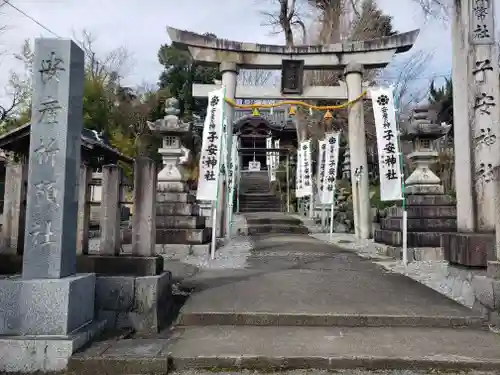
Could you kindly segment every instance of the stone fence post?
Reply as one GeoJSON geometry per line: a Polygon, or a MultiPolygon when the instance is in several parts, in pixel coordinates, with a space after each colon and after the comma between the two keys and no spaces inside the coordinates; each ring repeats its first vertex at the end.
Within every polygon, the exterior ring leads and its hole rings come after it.
{"type": "Polygon", "coordinates": [[[90,200],[92,173],[92,169],[88,165],[83,163],[80,168],[79,182],[78,211],[77,245],[76,246],[77,255],[88,254],[89,246],[89,233],[90,211],[90,200]]]}
{"type": "Polygon", "coordinates": [[[154,256],[156,253],[155,249],[156,239],[156,202],[157,178],[156,165],[152,159],[144,157],[139,157],[135,159],[134,172],[134,185],[133,204],[134,210],[132,220],[132,254],[135,256],[154,256]]]}
{"type": "Polygon", "coordinates": [[[100,216],[100,227],[101,231],[99,251],[100,255],[119,255],[121,247],[120,234],[120,211],[121,193],[122,171],[117,165],[110,164],[102,167],[102,192],[100,216]]]}
{"type": "Polygon", "coordinates": [[[24,246],[25,216],[26,200],[26,189],[28,170],[28,165],[26,162],[18,163],[9,161],[6,166],[4,202],[3,219],[3,226],[2,231],[4,243],[2,252],[12,254],[22,254],[24,246]]]}

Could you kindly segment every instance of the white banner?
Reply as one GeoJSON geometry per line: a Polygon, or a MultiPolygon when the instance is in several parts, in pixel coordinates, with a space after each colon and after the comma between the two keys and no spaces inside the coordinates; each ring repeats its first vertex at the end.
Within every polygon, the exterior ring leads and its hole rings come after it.
{"type": "Polygon", "coordinates": [[[325,140],[321,140],[319,141],[318,142],[318,147],[317,170],[317,176],[316,181],[317,193],[317,197],[316,195],[317,202],[321,204],[321,194],[322,182],[325,170],[325,154],[326,144],[325,140]]]}
{"type": "Polygon", "coordinates": [[[402,181],[400,159],[400,154],[398,131],[396,121],[393,88],[379,88],[371,90],[371,95],[376,129],[379,163],[380,185],[380,196],[382,201],[402,200],[402,181]]]}
{"type": "Polygon", "coordinates": [[[339,150],[340,132],[325,133],[325,165],[323,170],[320,191],[321,189],[321,196],[320,200],[322,204],[329,205],[334,204],[334,194],[336,187],[337,174],[338,168],[339,150]]]}
{"type": "Polygon", "coordinates": [[[302,179],[303,181],[301,165],[302,167],[302,150],[299,143],[299,146],[297,150],[296,160],[297,158],[296,167],[296,175],[295,196],[298,198],[303,197],[303,188],[302,179]]]}
{"type": "Polygon", "coordinates": [[[297,183],[296,196],[299,197],[312,196],[313,192],[312,180],[311,151],[311,140],[307,140],[299,143],[298,159],[297,164],[297,173],[298,179],[297,183]]]}
{"type": "Polygon", "coordinates": [[[274,167],[274,160],[275,162],[274,152],[268,151],[273,148],[273,144],[272,137],[267,137],[266,140],[266,149],[267,147],[266,156],[266,163],[268,171],[268,174],[271,182],[275,181],[276,177],[274,167]]]}
{"type": "Polygon", "coordinates": [[[223,125],[224,89],[222,88],[209,93],[208,100],[207,114],[205,120],[203,132],[203,137],[199,168],[199,176],[197,194],[197,200],[201,200],[216,201],[221,164],[221,147],[223,135],[222,129],[223,125]]]}
{"type": "MultiPolygon", "coordinates": [[[[274,155],[274,161],[273,165],[275,173],[279,169],[280,159],[280,155],[279,151],[276,151],[274,155]]],[[[275,149],[279,149],[280,147],[280,140],[278,139],[274,141],[274,147],[275,149]]]]}

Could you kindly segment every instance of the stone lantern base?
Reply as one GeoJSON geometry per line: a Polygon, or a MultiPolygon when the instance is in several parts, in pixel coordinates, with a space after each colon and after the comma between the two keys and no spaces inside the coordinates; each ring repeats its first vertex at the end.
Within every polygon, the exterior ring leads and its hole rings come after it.
{"type": "MultiPolygon", "coordinates": [[[[406,196],[407,218],[407,241],[408,247],[441,247],[441,235],[456,232],[457,228],[456,215],[456,207],[452,198],[448,196],[440,194],[433,194],[419,195],[414,194],[406,196]]],[[[375,242],[395,246],[402,246],[403,213],[401,207],[392,207],[388,209],[387,216],[381,220],[380,229],[374,231],[374,238],[375,242]]]]}
{"type": "MultiPolygon", "coordinates": [[[[190,193],[187,183],[183,182],[168,182],[163,181],[161,187],[157,192],[156,211],[156,250],[157,254],[167,254],[172,257],[189,255],[194,253],[199,254],[208,254],[211,240],[211,228],[206,227],[206,220],[204,216],[200,216],[201,210],[199,206],[196,202],[196,197],[190,193]]],[[[124,243],[131,243],[131,235],[124,238],[124,243]]]]}

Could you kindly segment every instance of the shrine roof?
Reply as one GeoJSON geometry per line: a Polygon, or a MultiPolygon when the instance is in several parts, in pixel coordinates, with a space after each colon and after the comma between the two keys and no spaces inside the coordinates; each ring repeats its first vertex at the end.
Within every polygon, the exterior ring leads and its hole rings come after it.
{"type": "Polygon", "coordinates": [[[272,111],[264,109],[259,111],[259,116],[254,116],[251,110],[243,109],[236,109],[234,115],[233,128],[233,132],[237,133],[243,125],[250,123],[258,124],[259,123],[264,123],[269,126],[270,129],[277,132],[294,132],[295,134],[296,128],[294,123],[288,116],[288,112],[283,109],[275,109],[272,111]]]}
{"type": "MultiPolygon", "coordinates": [[[[129,164],[133,163],[134,159],[123,154],[97,137],[92,137],[93,131],[84,128],[82,132],[82,146],[82,159],[88,161],[91,159],[100,158],[105,163],[115,163],[119,161],[129,164]]],[[[27,155],[29,153],[30,133],[31,124],[28,123],[19,127],[0,136],[0,150],[15,152],[27,155]]]]}
{"type": "Polygon", "coordinates": [[[244,68],[259,68],[280,69],[283,59],[305,59],[304,69],[330,69],[334,67],[344,67],[350,63],[358,63],[364,65],[367,69],[385,67],[392,59],[394,54],[405,52],[411,49],[419,33],[419,29],[390,36],[361,41],[346,41],[339,43],[323,45],[298,45],[293,47],[282,45],[273,45],[232,41],[199,34],[170,27],[166,28],[173,45],[182,48],[187,48],[196,62],[210,64],[216,64],[226,61],[234,62],[244,68]]]}

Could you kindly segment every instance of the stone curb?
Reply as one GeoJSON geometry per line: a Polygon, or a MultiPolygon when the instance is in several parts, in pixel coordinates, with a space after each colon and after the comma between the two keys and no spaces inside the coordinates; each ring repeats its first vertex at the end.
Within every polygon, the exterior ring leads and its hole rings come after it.
{"type": "Polygon", "coordinates": [[[214,371],[218,369],[226,371],[248,369],[266,371],[278,370],[307,369],[325,370],[358,369],[382,370],[393,369],[434,370],[496,370],[500,369],[500,360],[475,360],[466,358],[458,359],[451,356],[447,358],[415,358],[352,356],[326,357],[282,357],[260,356],[226,356],[171,357],[172,370],[207,369],[214,371]]]}
{"type": "Polygon", "coordinates": [[[119,357],[80,358],[70,358],[65,374],[77,375],[102,374],[112,375],[137,374],[166,374],[170,368],[169,363],[172,360],[166,357],[160,358],[139,358],[129,357],[125,358],[119,357]]]}
{"type": "Polygon", "coordinates": [[[373,315],[323,314],[319,315],[309,314],[284,314],[262,313],[221,313],[216,312],[212,313],[182,313],[175,325],[182,326],[234,325],[269,326],[305,326],[328,327],[334,326],[355,327],[427,327],[438,328],[461,327],[473,327],[478,328],[483,326],[483,319],[479,316],[466,316],[462,317],[446,316],[410,316],[388,315],[373,315]]]}

